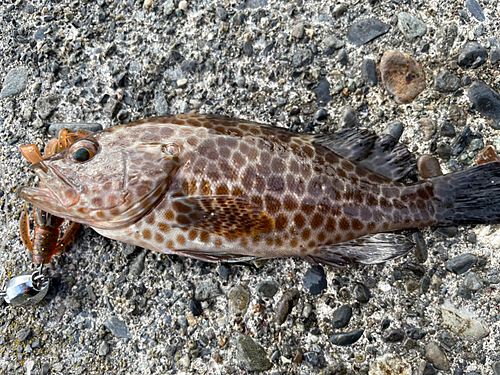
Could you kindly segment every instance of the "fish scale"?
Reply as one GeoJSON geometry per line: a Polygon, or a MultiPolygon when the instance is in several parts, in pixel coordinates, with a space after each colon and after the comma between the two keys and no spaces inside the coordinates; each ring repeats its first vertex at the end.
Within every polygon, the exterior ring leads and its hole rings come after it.
{"type": "MultiPolygon", "coordinates": [[[[470,192],[459,191],[449,192],[451,181],[479,181],[477,190],[494,187],[499,178],[499,163],[491,163],[456,174],[409,184],[399,182],[413,166],[411,155],[389,135],[377,137],[366,131],[345,131],[333,136],[315,136],[293,133],[280,128],[214,115],[186,114],[153,118],[104,130],[76,143],[59,155],[43,161],[33,168],[47,188],[22,188],[20,196],[47,211],[62,217],[89,225],[104,236],[157,251],[189,256],[208,261],[245,259],[249,257],[270,258],[293,256],[342,267],[349,263],[377,263],[403,255],[413,247],[404,236],[383,232],[433,225],[448,225],[458,218],[466,224],[468,215],[453,205],[453,196],[465,201],[470,192]],[[74,160],[83,147],[89,152],[89,160],[74,160]],[[491,179],[482,186],[477,176],[480,171],[491,179]],[[64,199],[65,195],[79,197],[77,202],[64,199]]],[[[499,222],[500,209],[490,207],[500,199],[478,194],[476,204],[489,212],[487,222],[499,222]]]]}

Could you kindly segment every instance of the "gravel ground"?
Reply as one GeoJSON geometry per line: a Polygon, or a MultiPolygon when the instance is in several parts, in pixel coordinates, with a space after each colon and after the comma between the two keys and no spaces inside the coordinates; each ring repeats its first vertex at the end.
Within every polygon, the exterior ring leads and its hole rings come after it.
{"type": "MultiPolygon", "coordinates": [[[[446,173],[472,165],[478,151],[492,143],[500,152],[500,77],[498,71],[500,55],[499,0],[405,1],[352,0],[347,2],[251,0],[245,2],[165,0],[8,2],[0,3],[0,107],[1,173],[0,280],[34,267],[19,238],[18,219],[24,203],[15,194],[20,186],[38,183],[19,153],[19,146],[33,143],[42,148],[48,139],[48,125],[66,123],[98,124],[107,127],[155,115],[188,112],[219,113],[308,132],[328,132],[344,126],[358,126],[380,132],[404,128],[401,140],[418,156],[427,152],[437,157],[446,173]],[[408,54],[416,63],[415,83],[396,84],[397,73],[381,61],[385,52],[394,50],[408,54]],[[491,105],[487,109],[478,97],[489,98],[491,105]],[[380,82],[382,68],[388,68],[384,83],[380,82]]],[[[81,231],[76,241],[48,267],[53,286],[43,302],[30,308],[13,308],[4,302],[0,314],[0,374],[239,374],[257,370],[272,374],[500,374],[499,265],[500,230],[498,226],[469,226],[407,232],[421,244],[414,253],[386,264],[338,269],[314,266],[295,258],[236,264],[212,264],[159,254],[103,238],[88,228],[81,231]]],[[[406,63],[407,55],[396,55],[406,63]]]]}

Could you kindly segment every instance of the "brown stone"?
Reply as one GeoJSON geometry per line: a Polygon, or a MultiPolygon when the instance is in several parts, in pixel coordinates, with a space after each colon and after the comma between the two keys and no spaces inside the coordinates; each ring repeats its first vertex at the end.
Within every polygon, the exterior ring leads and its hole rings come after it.
{"type": "Polygon", "coordinates": [[[421,66],[407,54],[396,51],[386,51],[381,59],[380,68],[382,81],[387,91],[394,96],[394,100],[399,103],[409,103],[415,99],[426,87],[425,74],[421,66]]]}

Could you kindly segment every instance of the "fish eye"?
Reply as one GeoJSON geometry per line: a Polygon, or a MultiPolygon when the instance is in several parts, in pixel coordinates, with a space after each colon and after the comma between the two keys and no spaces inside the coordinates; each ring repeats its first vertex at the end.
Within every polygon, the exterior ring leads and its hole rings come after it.
{"type": "Polygon", "coordinates": [[[74,146],[72,148],[70,156],[72,161],[79,163],[83,163],[88,161],[92,159],[96,155],[97,151],[97,146],[91,141],[84,140],[79,142],[75,142],[74,146]]]}

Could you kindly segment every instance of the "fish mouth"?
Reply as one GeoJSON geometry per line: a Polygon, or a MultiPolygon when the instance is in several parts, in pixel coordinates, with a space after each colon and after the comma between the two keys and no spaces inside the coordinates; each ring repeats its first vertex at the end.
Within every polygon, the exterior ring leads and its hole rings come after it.
{"type": "Polygon", "coordinates": [[[53,211],[58,207],[70,207],[79,202],[80,195],[76,187],[65,179],[62,175],[42,161],[29,167],[34,171],[39,178],[42,186],[36,188],[30,187],[22,187],[18,195],[23,199],[44,210],[49,212],[53,211]]]}

